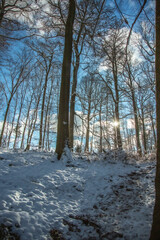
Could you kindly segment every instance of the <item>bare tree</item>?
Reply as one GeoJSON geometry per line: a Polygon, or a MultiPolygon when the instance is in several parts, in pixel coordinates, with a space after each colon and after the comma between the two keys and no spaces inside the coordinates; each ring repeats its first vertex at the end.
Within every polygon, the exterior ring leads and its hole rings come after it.
{"type": "Polygon", "coordinates": [[[160,60],[159,55],[160,57],[160,1],[158,0],[156,0],[156,104],[157,124],[157,163],[156,170],[155,187],[156,193],[154,210],[153,215],[153,220],[151,233],[150,238],[150,240],[156,240],[160,239],[160,93],[159,95],[160,91],[160,60]]]}
{"type": "MultiPolygon", "coordinates": [[[[23,81],[27,79],[30,73],[29,69],[26,68],[29,67],[30,61],[31,63],[31,58],[27,55],[24,53],[22,57],[17,60],[17,62],[15,61],[13,66],[11,67],[10,65],[10,73],[11,85],[11,89],[8,89],[9,93],[9,95],[7,98],[7,106],[5,111],[3,123],[1,132],[0,137],[0,146],[2,145],[3,135],[7,118],[8,113],[12,99],[18,88],[22,83],[23,81]],[[20,62],[21,60],[21,64],[20,62]]],[[[5,80],[7,87],[8,85],[7,80],[5,76],[4,75],[4,80],[5,80]]]]}
{"type": "Polygon", "coordinates": [[[69,9],[68,16],[66,24],[65,33],[65,42],[63,59],[62,74],[61,86],[60,95],[60,99],[58,117],[58,124],[57,139],[56,152],[58,155],[58,159],[60,159],[64,149],[67,144],[68,146],[69,136],[69,131],[68,127],[69,121],[69,103],[70,83],[70,72],[71,66],[72,48],[72,44],[73,24],[75,16],[75,0],[70,0],[69,3],[69,9]]]}

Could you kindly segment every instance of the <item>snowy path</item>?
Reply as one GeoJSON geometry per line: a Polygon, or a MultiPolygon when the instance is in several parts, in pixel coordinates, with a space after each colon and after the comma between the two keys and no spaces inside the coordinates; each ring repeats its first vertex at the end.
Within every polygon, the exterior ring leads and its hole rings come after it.
{"type": "Polygon", "coordinates": [[[22,153],[10,152],[2,152],[0,155],[0,187],[1,191],[0,200],[0,224],[3,223],[19,235],[21,240],[41,240],[58,239],[79,240],[122,239],[127,240],[148,240],[151,224],[154,194],[153,185],[154,167],[153,163],[135,165],[125,164],[122,161],[116,162],[112,159],[91,162],[86,159],[78,159],[67,162],[67,160],[59,161],[50,153],[26,152],[22,153]]]}

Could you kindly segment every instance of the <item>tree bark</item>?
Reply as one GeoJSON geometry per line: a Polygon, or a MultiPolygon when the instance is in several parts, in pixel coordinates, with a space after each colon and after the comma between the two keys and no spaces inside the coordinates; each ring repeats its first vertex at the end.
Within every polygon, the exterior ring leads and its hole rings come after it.
{"type": "Polygon", "coordinates": [[[115,104],[115,121],[117,121],[119,123],[117,127],[116,128],[116,133],[118,148],[120,148],[121,150],[122,146],[122,140],[120,131],[119,110],[119,95],[118,82],[117,69],[117,65],[116,61],[115,64],[113,61],[112,65],[113,77],[114,78],[115,92],[116,97],[115,101],[116,99],[115,104]]]}
{"type": "Polygon", "coordinates": [[[56,147],[56,152],[58,155],[58,159],[60,159],[64,149],[67,144],[68,146],[69,138],[69,109],[69,105],[70,85],[70,72],[71,66],[72,48],[72,44],[73,26],[75,15],[75,0],[70,0],[69,3],[69,9],[68,16],[66,24],[65,33],[65,42],[63,58],[62,75],[60,95],[59,109],[58,120],[57,142],[56,147]]]}
{"type": "MultiPolygon", "coordinates": [[[[87,153],[89,150],[89,140],[90,126],[90,120],[91,106],[91,102],[89,102],[89,104],[87,116],[87,124],[86,135],[85,150],[87,153]]],[[[91,98],[92,97],[88,98],[91,99],[91,98]]]]}
{"type": "Polygon", "coordinates": [[[0,148],[2,146],[3,138],[4,131],[5,127],[8,114],[8,113],[10,106],[10,105],[13,95],[11,95],[9,100],[7,104],[7,106],[4,117],[2,128],[0,136],[0,148]]]}
{"type": "Polygon", "coordinates": [[[129,82],[129,87],[131,92],[131,96],[133,108],[134,114],[135,129],[136,135],[136,144],[137,152],[141,157],[142,153],[142,150],[140,142],[139,126],[138,116],[137,105],[135,97],[135,93],[132,81],[131,72],[130,66],[128,62],[127,64],[128,68],[129,82]]]}
{"type": "Polygon", "coordinates": [[[53,55],[52,55],[50,59],[48,69],[46,69],[46,73],[44,87],[42,102],[41,113],[40,124],[39,139],[39,149],[42,149],[43,145],[42,133],[43,131],[43,121],[44,111],[45,103],[46,93],[48,80],[49,74],[51,67],[53,55]]]}
{"type": "Polygon", "coordinates": [[[73,144],[74,136],[73,138],[74,132],[74,121],[75,103],[76,93],[77,81],[77,77],[79,65],[79,56],[76,56],[76,65],[74,66],[73,75],[73,80],[72,91],[71,95],[70,108],[70,121],[69,136],[69,140],[70,148],[73,149],[73,144]]]}
{"type": "Polygon", "coordinates": [[[156,0],[156,102],[157,128],[157,164],[156,169],[155,188],[156,194],[155,199],[155,203],[153,215],[152,229],[151,230],[150,240],[159,240],[160,238],[160,93],[160,56],[159,58],[160,54],[160,1],[158,0],[156,0]]]}
{"type": "Polygon", "coordinates": [[[146,131],[144,119],[145,118],[143,108],[142,110],[142,136],[143,140],[142,138],[143,142],[144,154],[148,153],[147,152],[147,148],[146,135],[146,131]]]}
{"type": "Polygon", "coordinates": [[[33,93],[31,96],[31,99],[28,107],[26,119],[24,126],[23,132],[22,135],[21,143],[20,148],[23,149],[24,149],[24,141],[25,135],[27,124],[29,117],[31,106],[33,98],[33,93]]]}

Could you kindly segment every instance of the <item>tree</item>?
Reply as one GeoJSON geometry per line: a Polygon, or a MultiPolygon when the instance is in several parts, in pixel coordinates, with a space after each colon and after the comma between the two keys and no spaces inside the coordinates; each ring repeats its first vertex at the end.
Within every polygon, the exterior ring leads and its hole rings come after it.
{"type": "Polygon", "coordinates": [[[155,64],[156,70],[156,104],[157,124],[157,164],[156,169],[155,188],[156,194],[155,199],[155,203],[153,215],[153,220],[150,238],[150,240],[159,240],[160,238],[160,93],[160,57],[159,59],[160,53],[160,1],[158,0],[156,0],[156,60],[155,64]]]}
{"type": "Polygon", "coordinates": [[[89,151],[90,134],[91,128],[90,130],[91,121],[94,117],[95,116],[95,112],[97,105],[98,101],[97,92],[97,85],[96,80],[93,74],[91,73],[87,73],[89,74],[83,77],[79,86],[79,92],[78,97],[81,104],[82,108],[85,118],[86,135],[85,140],[85,151],[89,151]]]}
{"type": "MultiPolygon", "coordinates": [[[[140,131],[139,126],[138,113],[138,109],[136,95],[136,90],[135,83],[136,73],[131,65],[131,61],[130,63],[128,58],[126,69],[126,71],[128,76],[126,82],[124,79],[125,83],[125,89],[127,85],[128,89],[129,87],[129,91],[125,91],[130,99],[131,99],[132,103],[133,112],[134,118],[135,129],[136,137],[136,144],[137,152],[141,157],[142,153],[142,152],[140,140],[140,131]]],[[[126,76],[125,77],[126,79],[126,76]]]]}
{"type": "Polygon", "coordinates": [[[117,122],[116,131],[116,136],[118,148],[122,148],[122,141],[120,129],[120,109],[119,111],[120,105],[120,85],[119,78],[120,74],[122,71],[122,67],[124,60],[125,54],[124,49],[124,45],[125,37],[120,27],[122,26],[117,23],[116,21],[115,24],[116,28],[111,31],[108,31],[108,36],[104,41],[102,46],[102,50],[104,55],[104,62],[106,63],[108,76],[106,77],[109,79],[108,84],[109,82],[108,86],[110,90],[112,93],[113,100],[115,105],[115,122],[117,122]]]}
{"type": "Polygon", "coordinates": [[[58,155],[58,159],[60,159],[64,149],[67,144],[68,146],[69,138],[69,109],[69,105],[70,85],[70,71],[71,67],[72,47],[72,42],[73,26],[75,15],[75,0],[70,0],[69,3],[69,9],[68,16],[65,29],[65,42],[63,58],[62,72],[61,81],[60,100],[59,105],[58,122],[57,141],[56,148],[56,152],[58,155]]]}
{"type": "Polygon", "coordinates": [[[75,109],[75,105],[77,86],[78,71],[81,64],[81,56],[85,49],[85,58],[87,57],[86,50],[89,47],[93,44],[93,48],[95,48],[95,41],[93,40],[94,36],[96,39],[97,35],[96,32],[100,32],[103,28],[103,30],[108,27],[107,21],[109,16],[110,10],[105,8],[105,0],[98,0],[100,1],[91,0],[87,1],[81,0],[77,6],[77,13],[75,21],[74,38],[74,53],[75,59],[73,62],[73,76],[72,87],[70,103],[70,117],[69,136],[69,140],[71,149],[73,148],[74,136],[74,127],[75,109]],[[103,27],[101,26],[102,22],[102,16],[105,20],[106,19],[105,23],[103,27]]]}
{"type": "MultiPolygon", "coordinates": [[[[11,80],[10,84],[11,86],[9,90],[10,95],[6,97],[7,99],[7,105],[4,116],[2,128],[0,135],[0,146],[2,145],[4,130],[5,130],[5,126],[7,119],[7,117],[11,103],[12,100],[15,94],[19,87],[29,76],[30,72],[29,65],[31,61],[31,58],[27,55],[25,51],[24,50],[23,56],[17,56],[22,58],[16,60],[11,63],[9,63],[10,78],[11,80]],[[28,66],[28,70],[27,68],[28,66]]],[[[4,77],[4,82],[5,80],[7,87],[7,80],[5,76],[4,77]]]]}

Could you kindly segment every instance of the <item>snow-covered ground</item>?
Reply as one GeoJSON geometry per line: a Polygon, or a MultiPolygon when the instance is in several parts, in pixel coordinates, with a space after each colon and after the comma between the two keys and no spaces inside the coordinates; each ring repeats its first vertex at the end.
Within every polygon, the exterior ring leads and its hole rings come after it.
{"type": "Polygon", "coordinates": [[[56,239],[67,240],[99,240],[103,239],[145,240],[149,239],[154,201],[154,187],[155,161],[154,159],[138,161],[133,156],[128,156],[122,152],[118,154],[117,152],[109,152],[102,155],[82,155],[64,156],[62,160],[58,161],[53,153],[33,151],[26,152],[14,151],[6,151],[1,149],[0,154],[0,239],[42,240],[56,239]]]}

